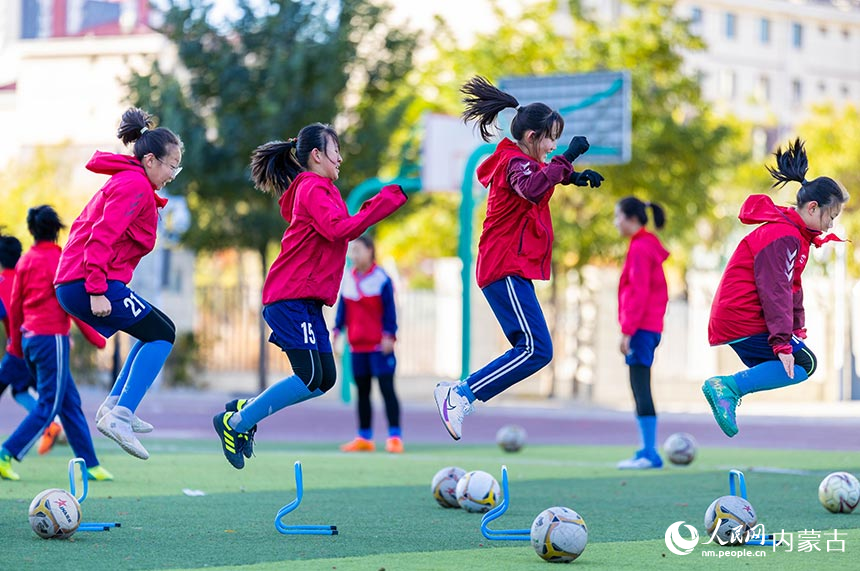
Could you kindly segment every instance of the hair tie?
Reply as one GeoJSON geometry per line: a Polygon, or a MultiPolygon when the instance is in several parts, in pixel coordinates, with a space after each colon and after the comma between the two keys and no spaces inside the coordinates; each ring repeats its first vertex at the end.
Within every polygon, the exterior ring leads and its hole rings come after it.
{"type": "Polygon", "coordinates": [[[808,184],[809,181],[804,177],[801,182],[802,187],[803,186],[807,184],[808,184]]]}
{"type": "Polygon", "coordinates": [[[145,126],[140,129],[140,133],[141,135],[148,131],[149,130],[147,126],[145,126]]]}
{"type": "Polygon", "coordinates": [[[297,143],[297,138],[293,137],[294,138],[288,138],[287,141],[288,144],[293,144],[297,143]]]}
{"type": "Polygon", "coordinates": [[[523,107],[522,106],[518,106],[516,109],[518,113],[522,111],[523,109],[523,107]]]}

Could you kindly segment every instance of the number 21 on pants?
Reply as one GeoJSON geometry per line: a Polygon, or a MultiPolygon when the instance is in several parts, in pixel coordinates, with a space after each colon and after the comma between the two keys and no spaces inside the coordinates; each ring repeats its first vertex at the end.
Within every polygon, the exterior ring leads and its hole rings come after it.
{"type": "Polygon", "coordinates": [[[145,307],[143,303],[133,294],[135,293],[130,293],[129,296],[123,299],[123,305],[129,309],[134,317],[138,317],[145,307]]]}

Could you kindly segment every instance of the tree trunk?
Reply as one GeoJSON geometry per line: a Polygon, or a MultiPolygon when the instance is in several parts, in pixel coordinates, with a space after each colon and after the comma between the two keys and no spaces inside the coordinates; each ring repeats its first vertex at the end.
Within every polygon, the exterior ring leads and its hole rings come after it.
{"type": "MultiPolygon", "coordinates": [[[[267,359],[267,325],[264,319],[261,311],[258,317],[259,321],[259,347],[258,370],[258,383],[260,392],[264,391],[267,386],[268,360],[267,359]]],[[[268,267],[267,258],[266,246],[263,246],[259,251],[261,263],[262,279],[264,284],[268,267]]]]}

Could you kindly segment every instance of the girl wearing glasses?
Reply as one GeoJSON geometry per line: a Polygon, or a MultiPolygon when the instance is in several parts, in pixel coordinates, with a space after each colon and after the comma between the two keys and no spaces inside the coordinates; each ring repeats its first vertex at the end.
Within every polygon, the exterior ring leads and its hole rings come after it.
{"type": "Polygon", "coordinates": [[[154,248],[157,233],[158,211],[168,201],[156,193],[180,173],[183,144],[176,134],[164,127],[153,128],[152,116],[139,109],[130,107],[123,115],[117,134],[125,145],[132,145],[132,156],[97,151],[87,165],[87,170],[111,177],[88,203],[71,227],[69,239],[62,252],[55,280],[58,299],[67,312],[89,324],[106,337],[122,330],[137,339],[111,391],[96,415],[97,428],[133,456],[145,460],[150,456],[135,434],[151,432],[153,427],[136,416],[135,412],[143,397],[162,368],[175,341],[175,326],[167,316],[127,286],[140,259],[154,248]]]}

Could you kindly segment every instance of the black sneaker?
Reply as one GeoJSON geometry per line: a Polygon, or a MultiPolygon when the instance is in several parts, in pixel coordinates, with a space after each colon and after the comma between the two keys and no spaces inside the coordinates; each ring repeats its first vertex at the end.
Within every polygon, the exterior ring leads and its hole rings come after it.
{"type": "Polygon", "coordinates": [[[248,439],[246,434],[238,432],[229,426],[228,421],[233,412],[229,411],[216,414],[213,418],[213,425],[221,440],[224,454],[231,465],[237,469],[242,469],[244,466],[244,460],[243,452],[248,439]]]}
{"type": "MultiPolygon", "coordinates": [[[[245,457],[250,459],[253,455],[254,438],[257,428],[256,424],[249,429],[250,430],[246,433],[247,437],[247,441],[243,449],[243,453],[245,457]]],[[[229,412],[238,412],[250,401],[247,399],[235,399],[225,404],[225,410],[229,412]]]]}

